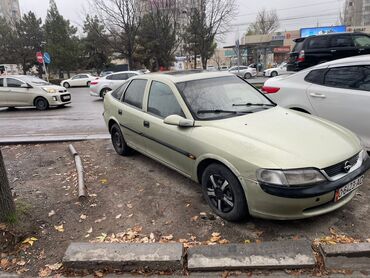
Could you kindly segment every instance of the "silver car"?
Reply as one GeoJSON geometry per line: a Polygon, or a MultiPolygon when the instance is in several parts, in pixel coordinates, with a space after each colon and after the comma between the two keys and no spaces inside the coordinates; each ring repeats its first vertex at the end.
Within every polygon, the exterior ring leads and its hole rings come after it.
{"type": "Polygon", "coordinates": [[[257,72],[256,69],[248,66],[235,66],[233,67],[232,67],[228,70],[229,72],[239,76],[245,79],[249,79],[257,76],[257,72]]]}
{"type": "Polygon", "coordinates": [[[124,81],[134,76],[140,75],[141,73],[140,72],[132,71],[126,71],[122,72],[118,72],[110,74],[99,79],[95,80],[90,83],[90,95],[96,97],[104,98],[107,92],[114,90],[120,86],[124,81]]]}
{"type": "Polygon", "coordinates": [[[43,80],[36,77],[23,75],[10,75],[6,76],[0,76],[0,107],[9,107],[11,108],[16,107],[33,106],[40,110],[45,110],[51,106],[63,106],[71,103],[71,94],[63,87],[51,84],[43,80]]]}

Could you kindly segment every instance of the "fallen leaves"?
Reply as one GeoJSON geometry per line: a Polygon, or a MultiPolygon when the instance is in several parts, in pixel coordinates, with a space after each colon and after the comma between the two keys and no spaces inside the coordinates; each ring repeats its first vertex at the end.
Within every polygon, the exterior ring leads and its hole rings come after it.
{"type": "Polygon", "coordinates": [[[97,241],[100,242],[104,242],[106,240],[107,236],[107,234],[106,233],[102,233],[100,236],[96,237],[97,241]]]}
{"type": "Polygon", "coordinates": [[[80,217],[81,220],[86,220],[87,218],[88,217],[84,214],[83,213],[80,217]]]}
{"type": "Polygon", "coordinates": [[[100,181],[102,185],[104,185],[108,183],[108,180],[106,179],[101,179],[100,181]]]}
{"type": "Polygon", "coordinates": [[[57,213],[53,210],[51,210],[48,214],[49,217],[51,217],[57,213]]]}
{"type": "Polygon", "coordinates": [[[133,207],[134,206],[130,203],[126,205],[129,209],[132,209],[133,207]]]}
{"type": "Polygon", "coordinates": [[[114,218],[119,219],[120,219],[122,215],[123,214],[119,214],[114,218]]]}
{"type": "Polygon", "coordinates": [[[106,220],[106,216],[103,216],[102,218],[95,220],[95,223],[99,223],[105,220],[106,220]]]}
{"type": "Polygon", "coordinates": [[[4,258],[0,260],[0,267],[5,270],[6,269],[11,265],[9,264],[11,264],[9,260],[5,258],[4,258]]]}
{"type": "Polygon", "coordinates": [[[5,230],[6,228],[6,224],[2,223],[0,223],[0,230],[5,230]]]}
{"type": "Polygon", "coordinates": [[[39,270],[39,274],[38,272],[39,277],[47,277],[51,275],[52,271],[50,268],[46,267],[44,268],[42,268],[39,270]]]}
{"type": "Polygon", "coordinates": [[[50,269],[50,270],[55,271],[59,270],[62,266],[62,263],[57,263],[53,264],[49,265],[51,264],[48,264],[44,266],[50,269]]]}
{"type": "Polygon", "coordinates": [[[54,226],[55,230],[57,230],[59,232],[63,233],[64,232],[64,228],[63,224],[62,224],[58,226],[54,226]]]}
{"type": "Polygon", "coordinates": [[[30,237],[26,239],[21,243],[24,244],[30,244],[28,245],[33,246],[34,242],[38,240],[38,239],[34,237],[30,237]]]}
{"type": "Polygon", "coordinates": [[[338,233],[334,228],[330,228],[330,231],[331,235],[315,239],[314,242],[315,245],[324,244],[329,244],[333,245],[338,244],[344,244],[359,243],[360,241],[349,236],[342,234],[338,234],[338,233]]]}

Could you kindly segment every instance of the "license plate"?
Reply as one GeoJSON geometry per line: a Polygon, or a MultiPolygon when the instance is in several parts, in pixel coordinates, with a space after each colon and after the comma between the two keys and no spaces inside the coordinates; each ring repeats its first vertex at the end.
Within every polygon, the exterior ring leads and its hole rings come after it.
{"type": "Polygon", "coordinates": [[[363,184],[364,176],[365,175],[363,175],[344,186],[336,190],[335,197],[335,202],[339,201],[341,199],[359,187],[363,184]]]}
{"type": "Polygon", "coordinates": [[[63,100],[70,100],[72,98],[69,96],[63,96],[63,100]]]}

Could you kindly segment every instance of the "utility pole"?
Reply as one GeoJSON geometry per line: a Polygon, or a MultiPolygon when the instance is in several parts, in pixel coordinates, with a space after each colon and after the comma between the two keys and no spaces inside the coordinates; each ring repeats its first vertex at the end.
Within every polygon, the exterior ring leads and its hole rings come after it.
{"type": "Polygon", "coordinates": [[[9,181],[7,175],[5,165],[2,154],[1,149],[0,150],[0,222],[5,222],[10,219],[8,218],[11,216],[15,214],[15,206],[14,201],[12,197],[11,190],[9,185],[9,181]]]}

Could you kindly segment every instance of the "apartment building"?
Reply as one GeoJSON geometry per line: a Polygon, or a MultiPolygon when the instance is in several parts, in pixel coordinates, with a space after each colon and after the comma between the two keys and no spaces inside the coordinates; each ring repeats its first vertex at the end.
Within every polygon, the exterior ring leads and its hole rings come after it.
{"type": "Polygon", "coordinates": [[[11,22],[13,22],[19,19],[20,19],[21,16],[19,2],[18,0],[1,0],[0,3],[0,17],[2,17],[11,22]]]}

